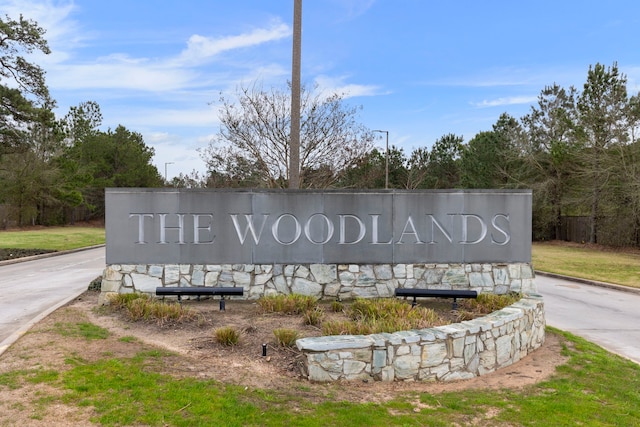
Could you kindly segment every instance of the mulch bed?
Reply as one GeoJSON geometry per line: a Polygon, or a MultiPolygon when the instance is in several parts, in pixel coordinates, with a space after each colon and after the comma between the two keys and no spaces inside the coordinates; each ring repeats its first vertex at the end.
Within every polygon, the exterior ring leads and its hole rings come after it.
{"type": "Polygon", "coordinates": [[[4,248],[0,248],[0,261],[2,261],[31,256],[49,253],[56,252],[55,250],[37,249],[26,249],[4,248]]]}

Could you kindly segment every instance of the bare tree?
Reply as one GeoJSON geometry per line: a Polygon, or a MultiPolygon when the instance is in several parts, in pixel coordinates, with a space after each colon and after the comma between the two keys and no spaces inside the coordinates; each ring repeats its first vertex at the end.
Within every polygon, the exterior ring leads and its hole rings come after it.
{"type": "MultiPolygon", "coordinates": [[[[285,188],[291,176],[289,168],[291,106],[289,89],[285,91],[273,88],[268,91],[254,85],[248,88],[241,87],[232,100],[221,94],[219,116],[221,124],[219,132],[206,149],[201,152],[201,156],[208,166],[210,174],[235,175],[236,171],[230,169],[230,165],[249,164],[253,166],[253,174],[259,176],[261,186],[273,188],[285,188]]],[[[353,163],[371,150],[374,137],[371,131],[355,120],[359,107],[350,107],[344,104],[344,95],[338,94],[323,96],[317,89],[312,92],[303,87],[301,91],[300,188],[325,188],[331,186],[353,163]]]]}

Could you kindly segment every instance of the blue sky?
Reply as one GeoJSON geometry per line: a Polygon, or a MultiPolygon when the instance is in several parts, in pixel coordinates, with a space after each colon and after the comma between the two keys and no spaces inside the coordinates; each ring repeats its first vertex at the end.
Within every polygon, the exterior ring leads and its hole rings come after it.
{"type": "MultiPolygon", "coordinates": [[[[410,153],[416,147],[428,147],[448,132],[463,136],[466,143],[478,132],[490,129],[503,111],[518,118],[527,113],[546,84],[582,89],[590,64],[617,65],[627,75],[629,94],[637,94],[640,82],[640,1],[520,1],[338,0],[303,0],[302,81],[309,86],[318,85],[321,90],[345,92],[348,105],[362,106],[358,118],[367,128],[389,130],[389,142],[410,153]]],[[[71,106],[90,100],[100,103],[106,129],[122,125],[143,135],[146,144],[155,149],[154,163],[163,175],[166,166],[169,179],[177,174],[206,169],[197,149],[206,147],[218,129],[217,108],[220,93],[232,95],[238,86],[258,83],[283,88],[291,77],[291,59],[293,0],[74,0],[0,0],[0,12],[16,18],[20,13],[43,26],[53,54],[30,57],[46,70],[49,89],[58,103],[57,114],[62,118],[71,106]]]]}

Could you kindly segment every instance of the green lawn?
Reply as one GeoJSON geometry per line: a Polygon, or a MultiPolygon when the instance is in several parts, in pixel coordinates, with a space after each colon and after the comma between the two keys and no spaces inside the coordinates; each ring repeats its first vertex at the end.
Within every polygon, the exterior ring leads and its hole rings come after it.
{"type": "MultiPolygon", "coordinates": [[[[156,372],[171,369],[172,354],[163,351],[146,350],[129,359],[109,358],[87,361],[79,355],[68,356],[67,368],[59,372],[35,368],[31,370],[0,373],[0,388],[39,389],[32,396],[33,417],[37,420],[52,405],[63,405],[92,413],[91,421],[99,425],[192,426],[200,425],[251,426],[429,426],[481,425],[485,426],[631,426],[640,424],[640,366],[570,334],[549,329],[548,334],[559,334],[568,363],[560,366],[551,378],[537,384],[520,388],[489,390],[470,390],[444,393],[406,392],[389,401],[378,403],[360,403],[335,399],[335,390],[341,384],[328,384],[319,391],[306,385],[304,381],[287,392],[230,385],[179,375],[175,377],[156,372]]],[[[98,333],[100,328],[66,324],[58,326],[63,333],[86,337],[87,344],[96,339],[107,339],[108,335],[98,333]]]]}
{"type": "Polygon", "coordinates": [[[634,287],[640,287],[640,254],[616,251],[603,251],[587,247],[573,247],[549,243],[534,243],[532,249],[532,261],[535,269],[541,271],[611,283],[634,287]]]}
{"type": "Polygon", "coordinates": [[[105,244],[105,232],[104,228],[94,227],[52,227],[42,229],[22,231],[4,231],[0,232],[0,248],[23,249],[39,249],[54,250],[58,251],[74,249],[101,244],[105,244]]]}

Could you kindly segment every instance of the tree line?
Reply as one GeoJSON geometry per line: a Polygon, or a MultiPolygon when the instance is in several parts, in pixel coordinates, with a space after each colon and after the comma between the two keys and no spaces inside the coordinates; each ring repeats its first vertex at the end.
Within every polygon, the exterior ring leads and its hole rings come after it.
{"type": "MultiPolygon", "coordinates": [[[[590,67],[582,90],[553,84],[543,89],[528,114],[516,119],[504,112],[490,130],[480,132],[468,141],[453,133],[442,136],[429,147],[419,147],[406,154],[402,148],[391,146],[388,151],[373,148],[374,134],[356,121],[357,109],[346,106],[340,94],[324,97],[305,90],[302,104],[301,133],[301,186],[305,188],[343,188],[366,189],[383,188],[388,174],[389,188],[406,189],[533,189],[533,239],[560,239],[562,219],[566,217],[587,217],[589,225],[588,242],[619,246],[640,246],[640,144],[635,140],[640,119],[640,99],[638,95],[628,96],[626,76],[620,72],[616,63],[607,67],[599,63],[590,67]]],[[[174,180],[175,186],[228,187],[286,187],[288,175],[288,92],[251,87],[240,89],[232,101],[222,96],[220,109],[221,129],[217,136],[201,154],[209,168],[205,177],[182,175],[174,180]]]]}
{"type": "Polygon", "coordinates": [[[99,105],[92,101],[81,102],[59,120],[55,115],[56,102],[51,97],[45,81],[44,71],[37,65],[26,60],[23,55],[38,51],[49,55],[50,50],[44,37],[44,30],[34,22],[21,16],[16,21],[7,16],[0,20],[0,226],[5,227],[9,225],[66,224],[78,220],[102,218],[104,214],[104,187],[150,187],[163,185],[163,179],[151,162],[154,151],[144,143],[142,136],[119,125],[113,130],[101,131],[102,117],[99,105]]]}
{"type": "MultiPolygon", "coordinates": [[[[407,153],[401,148],[392,145],[387,152],[374,147],[376,134],[358,121],[359,107],[348,106],[342,93],[324,94],[316,88],[302,88],[300,174],[301,188],[340,188],[369,189],[384,188],[387,177],[391,189],[507,189],[532,188],[534,239],[560,239],[562,219],[571,216],[588,218],[588,240],[593,243],[640,246],[640,148],[635,138],[640,120],[640,97],[627,93],[627,79],[615,63],[608,67],[599,63],[589,67],[583,88],[552,86],[544,87],[528,114],[518,118],[502,113],[490,130],[480,132],[468,141],[452,132],[407,153]]],[[[0,225],[65,224],[81,219],[104,218],[104,187],[228,187],[287,188],[289,176],[290,87],[265,89],[258,84],[239,88],[234,95],[221,94],[218,105],[220,126],[215,138],[200,153],[208,169],[204,175],[193,172],[166,183],[152,162],[154,150],[145,144],[142,135],[121,125],[101,131],[103,118],[97,102],[82,101],[59,120],[54,113],[56,103],[49,94],[42,68],[25,60],[23,54],[35,51],[50,53],[42,28],[28,19],[11,20],[8,16],[0,21],[0,225]]]]}

